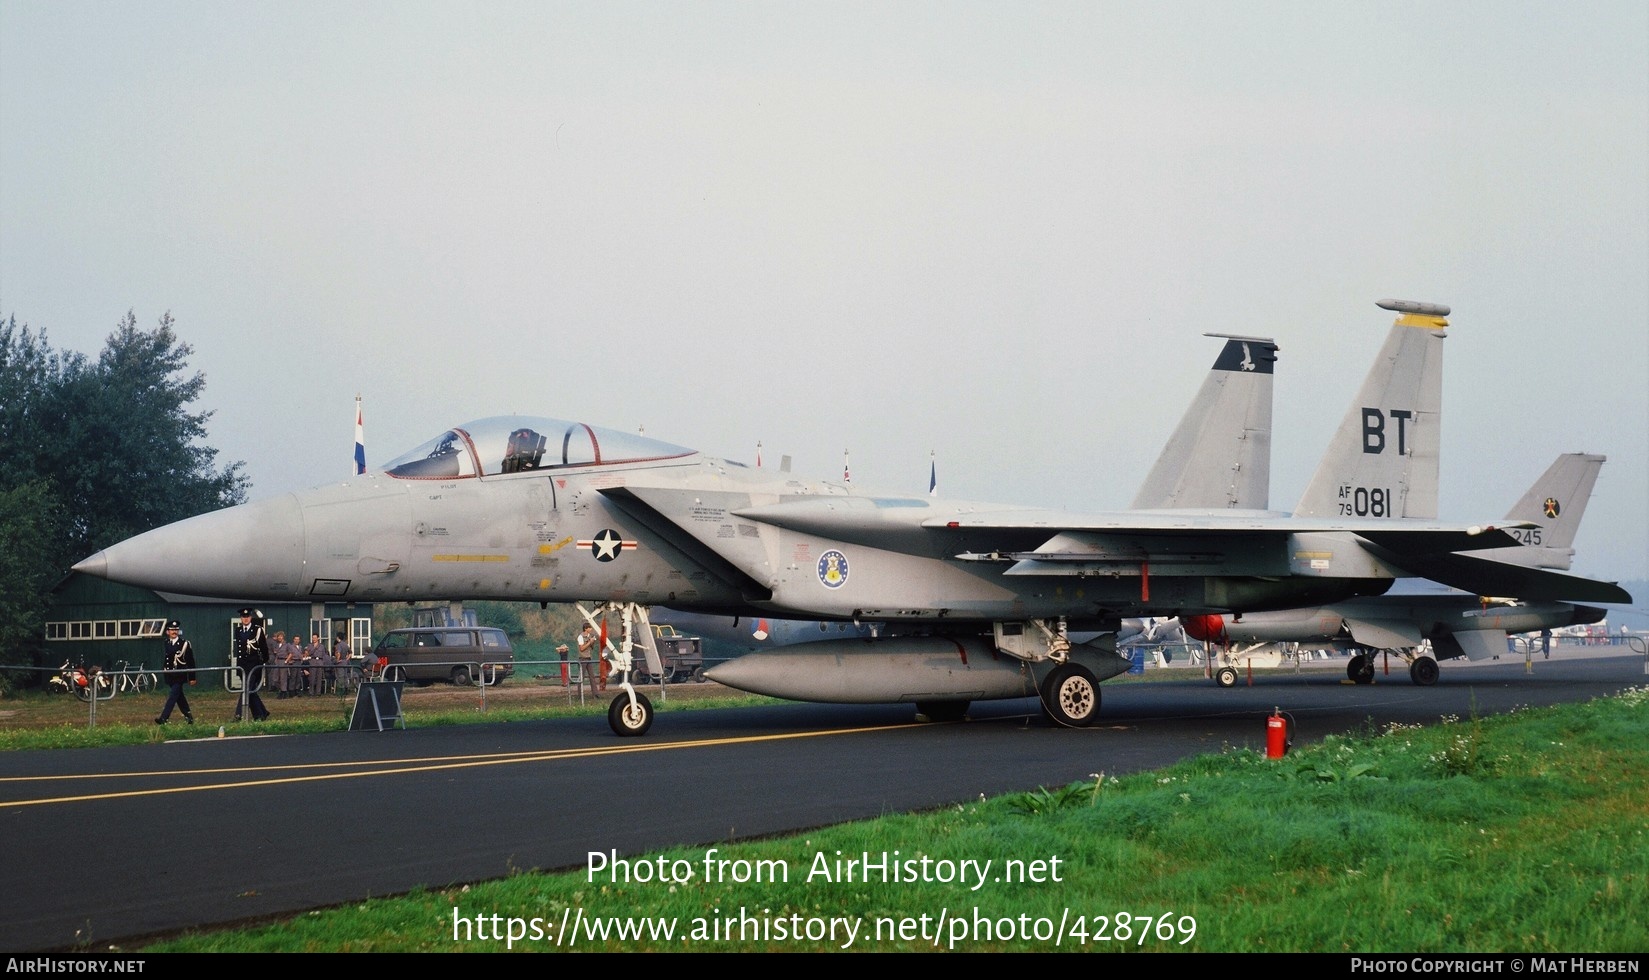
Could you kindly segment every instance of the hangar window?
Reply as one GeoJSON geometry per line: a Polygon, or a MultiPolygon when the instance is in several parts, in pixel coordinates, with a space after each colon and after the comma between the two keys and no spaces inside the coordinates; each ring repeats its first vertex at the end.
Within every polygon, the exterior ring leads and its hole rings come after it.
{"type": "Polygon", "coordinates": [[[69,624],[66,622],[49,622],[45,624],[45,640],[50,641],[61,641],[69,638],[68,628],[69,624]]]}

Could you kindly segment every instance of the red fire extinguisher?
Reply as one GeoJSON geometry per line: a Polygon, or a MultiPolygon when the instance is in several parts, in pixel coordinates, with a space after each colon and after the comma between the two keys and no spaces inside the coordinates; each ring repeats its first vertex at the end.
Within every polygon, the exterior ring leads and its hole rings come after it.
{"type": "Polygon", "coordinates": [[[1274,715],[1267,717],[1266,759],[1279,759],[1283,757],[1291,744],[1288,720],[1280,714],[1280,707],[1274,710],[1274,715]]]}

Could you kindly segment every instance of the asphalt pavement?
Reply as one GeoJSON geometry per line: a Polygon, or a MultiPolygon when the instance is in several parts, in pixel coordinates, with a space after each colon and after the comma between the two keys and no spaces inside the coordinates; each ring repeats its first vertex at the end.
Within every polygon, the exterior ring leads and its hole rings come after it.
{"type": "Polygon", "coordinates": [[[211,739],[114,748],[0,753],[0,815],[9,851],[0,901],[0,949],[11,952],[128,947],[140,937],[277,916],[382,895],[503,877],[523,870],[583,867],[591,850],[633,855],[672,845],[700,845],[803,829],[1091,778],[1146,770],[1227,746],[1263,747],[1266,717],[1279,707],[1291,718],[1297,743],[1391,722],[1411,724],[1591,698],[1649,682],[1642,657],[1604,647],[1561,650],[1550,659],[1446,663],[1435,687],[1416,687],[1398,661],[1371,686],[1345,684],[1343,663],[1258,671],[1231,690],[1195,677],[1156,683],[1104,684],[1101,721],[1089,730],[1058,729],[1042,719],[1034,700],[979,704],[958,724],[917,724],[910,706],[781,705],[662,713],[644,739],[619,739],[596,717],[363,733],[211,739]]]}

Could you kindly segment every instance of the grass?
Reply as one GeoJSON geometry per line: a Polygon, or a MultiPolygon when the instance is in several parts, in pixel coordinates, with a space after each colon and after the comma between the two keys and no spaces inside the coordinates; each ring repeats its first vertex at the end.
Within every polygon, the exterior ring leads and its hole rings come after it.
{"type": "Polygon", "coordinates": [[[629,869],[518,874],[506,879],[356,903],[245,929],[198,933],[153,943],[148,951],[444,951],[584,949],[621,951],[1102,950],[1641,953],[1649,942],[1649,688],[1610,698],[1424,727],[1393,727],[1334,737],[1275,762],[1243,749],[1198,757],[1157,772],[1089,781],[771,839],[632,856],[629,869]],[[865,855],[910,870],[901,879],[949,867],[960,880],[885,880],[843,860],[865,855]],[[983,879],[968,876],[966,861],[991,862],[983,879]]]}
{"type": "MultiPolygon", "coordinates": [[[[263,698],[273,717],[265,723],[232,722],[238,698],[225,690],[196,687],[187,694],[197,723],[190,727],[176,710],[165,727],[153,723],[165,703],[166,689],[158,693],[125,693],[97,704],[96,727],[91,726],[89,706],[69,695],[32,691],[0,698],[0,751],[129,745],[176,739],[215,737],[221,724],[229,734],[245,732],[304,734],[346,730],[355,696],[326,695],[278,700],[270,694],[263,698]]],[[[408,725],[417,727],[566,716],[604,716],[609,698],[619,691],[616,685],[578,704],[577,693],[541,678],[514,678],[487,690],[484,712],[480,689],[438,684],[423,688],[408,685],[403,694],[403,711],[408,725]]],[[[659,699],[656,686],[641,688],[660,711],[773,703],[771,699],[747,695],[711,683],[670,685],[666,699],[659,699]]]]}

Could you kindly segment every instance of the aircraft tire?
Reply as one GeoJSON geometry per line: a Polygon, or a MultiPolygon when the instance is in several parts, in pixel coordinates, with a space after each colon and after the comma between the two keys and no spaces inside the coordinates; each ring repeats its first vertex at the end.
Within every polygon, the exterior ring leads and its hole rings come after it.
{"type": "Polygon", "coordinates": [[[1418,686],[1430,686],[1435,684],[1439,676],[1440,671],[1436,660],[1430,657],[1422,656],[1415,658],[1410,667],[1411,680],[1418,686]]]}
{"type": "Polygon", "coordinates": [[[1216,670],[1214,677],[1219,687],[1226,688],[1230,688],[1235,686],[1237,682],[1238,676],[1236,671],[1233,667],[1225,666],[1216,670]]]}
{"type": "Polygon", "coordinates": [[[1372,683],[1375,672],[1373,654],[1357,654],[1352,657],[1347,668],[1348,678],[1355,683],[1360,684],[1372,683]]]}
{"type": "Polygon", "coordinates": [[[635,695],[635,702],[633,706],[628,693],[620,691],[609,704],[608,715],[609,725],[616,734],[622,737],[638,737],[644,735],[649,729],[653,720],[654,710],[649,700],[638,691],[635,695]]]}
{"type": "Polygon", "coordinates": [[[1055,668],[1044,681],[1040,692],[1043,709],[1054,722],[1065,727],[1080,728],[1089,727],[1098,716],[1101,699],[1098,683],[1091,671],[1079,664],[1067,663],[1055,668]]]}
{"type": "Polygon", "coordinates": [[[918,713],[924,716],[931,722],[957,722],[963,720],[971,702],[966,700],[959,701],[922,701],[916,703],[916,709],[918,713]]]}

